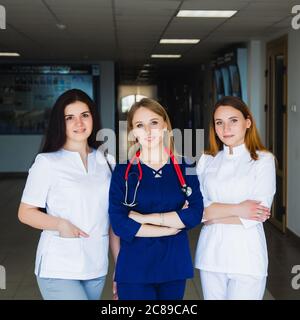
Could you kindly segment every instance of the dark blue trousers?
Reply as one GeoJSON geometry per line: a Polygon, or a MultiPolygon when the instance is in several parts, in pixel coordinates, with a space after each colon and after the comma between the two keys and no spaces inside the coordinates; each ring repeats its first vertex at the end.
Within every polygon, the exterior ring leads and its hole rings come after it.
{"type": "Polygon", "coordinates": [[[174,281],[167,282],[154,284],[142,283],[117,283],[117,287],[118,295],[120,300],[182,300],[184,296],[185,287],[186,283],[186,280],[178,280],[174,281]]]}

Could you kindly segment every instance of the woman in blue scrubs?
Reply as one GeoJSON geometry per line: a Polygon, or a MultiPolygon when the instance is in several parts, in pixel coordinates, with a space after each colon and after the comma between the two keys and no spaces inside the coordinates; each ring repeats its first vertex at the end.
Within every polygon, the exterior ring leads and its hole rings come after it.
{"type": "Polygon", "coordinates": [[[134,137],[129,149],[130,159],[136,160],[123,164],[117,164],[112,176],[109,197],[109,216],[112,227],[116,235],[120,237],[120,250],[117,258],[115,274],[118,296],[122,300],[183,300],[186,279],[193,277],[193,266],[189,248],[187,230],[193,228],[201,222],[203,210],[203,203],[198,180],[192,167],[185,162],[183,157],[176,156],[175,160],[172,155],[175,153],[173,139],[169,134],[172,130],[169,118],[165,110],[160,104],[153,100],[145,98],[133,105],[128,114],[128,137],[134,137]],[[182,179],[174,162],[178,164],[189,192],[182,192],[182,179]]]}

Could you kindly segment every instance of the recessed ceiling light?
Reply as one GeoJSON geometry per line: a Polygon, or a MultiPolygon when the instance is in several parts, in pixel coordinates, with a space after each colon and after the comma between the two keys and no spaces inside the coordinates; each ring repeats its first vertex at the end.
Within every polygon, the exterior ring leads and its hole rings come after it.
{"type": "Polygon", "coordinates": [[[147,70],[142,70],[139,72],[144,73],[149,73],[151,71],[147,70]]]}
{"type": "Polygon", "coordinates": [[[196,44],[200,42],[200,39],[161,39],[160,42],[162,44],[196,44]]]}
{"type": "Polygon", "coordinates": [[[194,17],[213,18],[227,18],[231,17],[238,12],[235,10],[180,10],[177,15],[177,17],[194,17]]]}
{"type": "Polygon", "coordinates": [[[179,54],[153,54],[152,53],[151,58],[179,58],[182,56],[179,54]]]}
{"type": "Polygon", "coordinates": [[[62,23],[57,23],[56,25],[58,29],[63,30],[67,29],[66,28],[66,25],[62,23]]]}
{"type": "Polygon", "coordinates": [[[0,52],[0,56],[20,56],[20,54],[15,52],[0,52]]]}

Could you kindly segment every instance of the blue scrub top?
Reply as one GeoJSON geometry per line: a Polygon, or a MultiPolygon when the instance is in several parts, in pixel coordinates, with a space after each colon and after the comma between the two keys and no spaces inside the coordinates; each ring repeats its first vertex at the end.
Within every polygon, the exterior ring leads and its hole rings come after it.
{"type": "MultiPolygon", "coordinates": [[[[192,189],[192,193],[190,197],[185,196],[182,190],[172,162],[170,161],[160,169],[156,171],[141,162],[143,174],[137,193],[136,199],[137,205],[131,209],[123,204],[125,196],[125,173],[127,164],[117,164],[112,176],[109,195],[109,215],[112,228],[116,235],[120,237],[120,250],[117,261],[115,273],[115,281],[131,283],[158,283],[189,278],[193,278],[193,265],[189,245],[187,230],[201,223],[203,211],[203,201],[198,179],[195,170],[183,160],[185,158],[179,158],[182,162],[180,166],[186,182],[192,189]],[[162,213],[176,211],[186,227],[176,235],[159,237],[139,237],[135,236],[141,226],[141,224],[128,217],[130,209],[144,214],[151,213],[162,213]],[[182,209],[186,199],[190,202],[188,209],[182,209]]],[[[128,204],[132,201],[135,187],[138,180],[138,165],[132,164],[128,181],[128,204]]]]}

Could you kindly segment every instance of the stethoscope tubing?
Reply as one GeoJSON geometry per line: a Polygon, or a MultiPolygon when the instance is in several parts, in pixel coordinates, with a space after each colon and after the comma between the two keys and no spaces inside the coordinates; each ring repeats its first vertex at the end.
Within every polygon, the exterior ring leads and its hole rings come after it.
{"type": "MultiPolygon", "coordinates": [[[[129,207],[132,207],[138,204],[135,202],[138,188],[142,179],[143,174],[142,169],[139,158],[140,154],[140,150],[138,150],[134,156],[129,162],[126,169],[124,178],[125,180],[125,198],[123,204],[129,207]],[[138,181],[135,188],[134,192],[134,196],[132,202],[130,203],[127,202],[128,196],[128,180],[130,173],[130,169],[132,165],[135,160],[137,161],[138,170],[139,172],[138,177],[138,181]]],[[[192,189],[188,186],[187,185],[177,160],[171,150],[168,150],[166,147],[165,150],[169,155],[172,162],[181,186],[182,191],[187,195],[185,196],[190,196],[192,192],[192,189]]]]}

